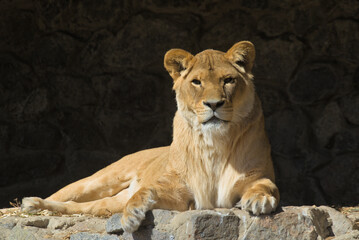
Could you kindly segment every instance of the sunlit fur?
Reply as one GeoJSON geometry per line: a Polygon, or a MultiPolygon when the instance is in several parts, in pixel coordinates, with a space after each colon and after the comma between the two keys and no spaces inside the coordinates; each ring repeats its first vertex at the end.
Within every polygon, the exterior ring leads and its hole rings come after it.
{"type": "Polygon", "coordinates": [[[173,88],[175,92],[178,110],[175,115],[173,123],[173,141],[170,146],[142,151],[125,157],[89,177],[68,185],[45,200],[35,197],[23,199],[23,210],[28,211],[39,209],[48,209],[65,213],[88,213],[98,215],[104,215],[123,211],[121,222],[125,231],[130,232],[137,230],[147,211],[156,208],[184,211],[190,209],[210,209],[218,207],[230,208],[237,206],[257,214],[266,214],[275,210],[279,200],[279,193],[274,181],[274,173],[270,153],[270,146],[264,128],[264,121],[260,102],[255,92],[251,71],[255,56],[254,46],[250,42],[244,41],[236,44],[225,53],[213,50],[206,50],[194,56],[182,49],[173,49],[166,53],[164,63],[167,70],[173,78],[173,88]]]}

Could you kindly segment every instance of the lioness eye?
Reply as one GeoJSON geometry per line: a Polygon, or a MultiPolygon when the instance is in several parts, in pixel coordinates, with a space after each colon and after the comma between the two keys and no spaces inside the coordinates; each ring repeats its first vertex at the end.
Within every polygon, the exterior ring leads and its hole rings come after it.
{"type": "Polygon", "coordinates": [[[235,62],[236,64],[242,67],[246,66],[245,65],[245,61],[243,60],[239,60],[235,62]]]}
{"type": "Polygon", "coordinates": [[[225,79],[224,80],[224,84],[233,84],[235,81],[235,79],[230,77],[225,79]]]}
{"type": "Polygon", "coordinates": [[[196,79],[195,79],[191,81],[193,82],[192,83],[195,85],[201,85],[201,81],[196,79]]]}

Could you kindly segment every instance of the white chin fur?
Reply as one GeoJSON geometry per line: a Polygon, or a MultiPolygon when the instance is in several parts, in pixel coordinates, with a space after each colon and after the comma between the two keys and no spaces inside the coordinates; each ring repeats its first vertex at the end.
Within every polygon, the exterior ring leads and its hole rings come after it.
{"type": "Polygon", "coordinates": [[[205,143],[209,146],[214,146],[216,141],[217,144],[221,142],[225,139],[224,136],[226,136],[229,130],[229,123],[221,122],[213,122],[215,123],[211,123],[201,124],[201,130],[200,130],[203,135],[205,143]]]}
{"type": "Polygon", "coordinates": [[[209,134],[209,133],[217,135],[225,135],[227,132],[229,128],[229,123],[223,122],[208,122],[210,123],[201,124],[201,129],[204,135],[205,134],[209,134]]]}

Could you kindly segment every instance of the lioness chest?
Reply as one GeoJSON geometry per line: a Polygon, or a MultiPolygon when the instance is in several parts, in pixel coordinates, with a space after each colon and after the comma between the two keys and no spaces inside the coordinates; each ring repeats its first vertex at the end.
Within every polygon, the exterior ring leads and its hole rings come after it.
{"type": "Polygon", "coordinates": [[[228,157],[216,148],[205,146],[191,156],[192,161],[189,161],[188,168],[188,181],[187,183],[193,195],[195,203],[196,209],[228,208],[233,207],[238,196],[236,194],[233,190],[236,183],[240,177],[228,162],[229,161],[228,157]]]}

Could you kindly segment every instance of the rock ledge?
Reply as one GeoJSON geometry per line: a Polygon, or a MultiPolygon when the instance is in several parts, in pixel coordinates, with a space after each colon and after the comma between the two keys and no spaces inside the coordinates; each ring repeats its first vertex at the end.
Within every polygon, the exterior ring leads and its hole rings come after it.
{"type": "Polygon", "coordinates": [[[138,231],[132,234],[123,232],[119,220],[122,215],[116,214],[109,218],[101,218],[86,216],[30,216],[25,218],[17,216],[9,216],[0,218],[0,239],[20,240],[25,239],[29,240],[48,239],[90,240],[149,239],[233,239],[292,239],[316,240],[321,239],[340,240],[359,239],[359,233],[353,219],[347,217],[343,214],[330,207],[303,206],[301,207],[282,207],[275,214],[260,216],[254,216],[244,211],[237,209],[198,210],[182,212],[159,210],[154,210],[147,213],[146,218],[138,231]]]}

